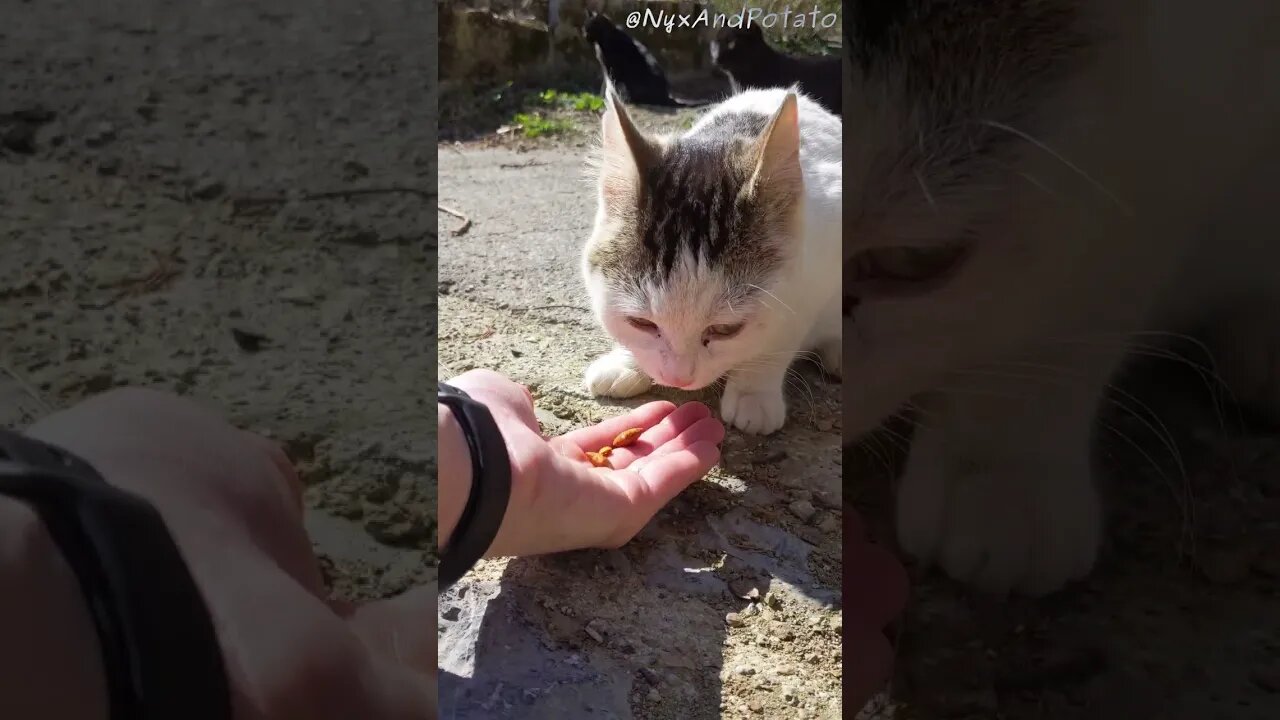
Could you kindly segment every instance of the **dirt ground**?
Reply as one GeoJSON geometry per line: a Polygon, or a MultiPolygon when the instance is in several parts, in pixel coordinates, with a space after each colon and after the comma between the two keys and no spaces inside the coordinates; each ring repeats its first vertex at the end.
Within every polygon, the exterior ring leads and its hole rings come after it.
{"type": "Polygon", "coordinates": [[[224,409],[235,422],[279,438],[302,467],[311,511],[308,523],[338,593],[354,597],[384,596],[433,579],[434,440],[427,399],[435,372],[434,110],[427,87],[434,79],[434,7],[410,1],[286,0],[267,4],[245,0],[201,4],[156,0],[100,3],[7,1],[0,27],[0,251],[0,421],[13,425],[116,385],[141,384],[174,390],[224,409]]]}
{"type": "MultiPolygon", "coordinates": [[[[902,720],[934,718],[1084,720],[1147,718],[1185,720],[1273,718],[1280,715],[1280,533],[1280,434],[1256,428],[1225,396],[1209,371],[1207,358],[1192,346],[1165,351],[1143,348],[1143,354],[1167,356],[1162,360],[1142,359],[1122,377],[1100,424],[1101,485],[1108,508],[1109,536],[1093,577],[1049,598],[1000,600],[975,596],[935,573],[916,571],[910,608],[898,629],[900,652],[895,683],[860,717],[902,720]]],[[[890,542],[890,484],[868,454],[845,456],[846,467],[863,469],[846,477],[846,495],[890,542]]]]}
{"type": "MultiPolygon", "coordinates": [[[[599,717],[686,720],[723,717],[834,718],[841,717],[839,385],[802,365],[791,389],[790,424],[768,439],[729,433],[722,466],[668,507],[637,539],[619,551],[571,553],[553,558],[487,562],[441,600],[441,706],[446,718],[552,718],[599,717]]],[[[495,368],[532,387],[545,430],[557,433],[594,422],[656,397],[705,400],[717,408],[716,396],[658,393],[625,403],[594,399],[582,387],[588,362],[611,345],[588,311],[578,260],[594,214],[594,192],[582,173],[597,117],[581,112],[574,132],[548,139],[524,140],[514,133],[440,147],[440,202],[470,220],[440,215],[440,378],[476,367],[495,368]]],[[[675,128],[688,124],[688,113],[660,114],[638,110],[636,120],[647,128],[675,128]]]]}

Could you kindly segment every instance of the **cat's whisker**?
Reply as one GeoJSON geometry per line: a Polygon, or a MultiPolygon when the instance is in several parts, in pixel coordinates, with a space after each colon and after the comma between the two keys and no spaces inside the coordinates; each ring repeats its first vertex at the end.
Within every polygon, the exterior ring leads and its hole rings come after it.
{"type": "Polygon", "coordinates": [[[1190,553],[1194,555],[1196,546],[1195,527],[1194,497],[1189,481],[1184,481],[1180,495],[1177,486],[1169,478],[1162,468],[1141,445],[1135,441],[1122,431],[1109,423],[1101,422],[1100,426],[1121,438],[1140,454],[1153,468],[1157,472],[1168,488],[1181,515],[1183,537],[1180,541],[1178,551],[1180,557],[1184,557],[1187,552],[1182,543],[1186,542],[1190,544],[1190,553]]]}
{"type": "Polygon", "coordinates": [[[748,283],[746,287],[753,288],[768,295],[778,302],[781,306],[793,314],[796,314],[795,310],[790,307],[775,294],[767,289],[755,284],[748,283]]]}
{"type": "Polygon", "coordinates": [[[930,207],[935,211],[938,209],[937,204],[932,194],[929,189],[921,171],[917,168],[914,173],[922,192],[924,195],[930,207]]]}
{"type": "MultiPolygon", "coordinates": [[[[1240,404],[1231,387],[1213,366],[1213,355],[1207,346],[1198,339],[1181,333],[1162,331],[1136,331],[1129,333],[1118,333],[1114,334],[1100,333],[1092,337],[1121,337],[1121,343],[1100,343],[1091,338],[1059,339],[1050,341],[1083,345],[1095,345],[1108,350],[1120,349],[1129,354],[1171,361],[1188,368],[1195,372],[1210,394],[1219,431],[1224,435],[1228,434],[1223,395],[1226,395],[1226,404],[1235,409],[1236,428],[1245,426],[1240,404]],[[1204,355],[1209,364],[1203,364],[1171,348],[1128,341],[1131,336],[1151,336],[1180,341],[1194,346],[1204,355]]],[[[1239,475],[1234,456],[1229,461],[1232,478],[1238,481],[1239,475]]]]}
{"type": "Polygon", "coordinates": [[[1040,149],[1054,158],[1091,184],[1113,202],[1121,211],[1130,216],[1136,215],[1131,208],[1105,186],[1069,160],[1045,143],[1018,129],[997,121],[988,119],[974,121],[979,124],[1012,134],[1040,149]]]}

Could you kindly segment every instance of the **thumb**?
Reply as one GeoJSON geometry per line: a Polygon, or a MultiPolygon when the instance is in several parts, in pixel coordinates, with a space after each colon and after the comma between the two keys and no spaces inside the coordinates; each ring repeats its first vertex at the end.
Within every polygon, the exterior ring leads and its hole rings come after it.
{"type": "Polygon", "coordinates": [[[364,643],[369,650],[362,685],[367,692],[366,703],[374,717],[387,720],[437,720],[438,677],[436,661],[436,614],[437,600],[434,586],[424,586],[387,600],[375,601],[357,608],[347,621],[349,627],[364,643]]]}
{"type": "Polygon", "coordinates": [[[435,584],[413,589],[393,598],[370,602],[359,607],[348,618],[348,625],[375,653],[421,673],[434,675],[437,671],[437,636],[435,631],[437,620],[437,597],[435,584]]]}

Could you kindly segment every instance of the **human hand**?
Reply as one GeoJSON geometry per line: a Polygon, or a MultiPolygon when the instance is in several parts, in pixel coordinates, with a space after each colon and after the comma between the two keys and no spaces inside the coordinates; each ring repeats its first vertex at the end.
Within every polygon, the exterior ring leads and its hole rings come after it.
{"type": "MultiPolygon", "coordinates": [[[[667,503],[717,464],[725,429],[704,404],[693,402],[677,407],[669,402],[651,402],[619,417],[551,439],[541,436],[529,390],[495,372],[475,369],[448,381],[488,407],[504,437],[512,467],[512,491],[504,521],[488,552],[489,557],[541,554],[590,547],[616,548],[629,541],[667,503]],[[609,458],[612,468],[594,468],[583,453],[610,444],[617,434],[632,427],[646,428],[634,445],[614,450],[609,458]]],[[[442,426],[441,454],[447,445],[446,433],[459,431],[442,426]]],[[[441,480],[441,506],[446,505],[446,484],[441,480]]]]}
{"type": "Polygon", "coordinates": [[[289,461],[277,446],[261,437],[234,428],[218,416],[186,400],[153,391],[132,389],[109,392],[44,419],[26,431],[30,436],[58,445],[90,462],[111,483],[149,500],[165,519],[208,605],[218,632],[233,693],[234,718],[241,720],[380,718],[414,720],[436,717],[435,643],[429,619],[435,617],[435,588],[421,588],[395,599],[353,609],[330,603],[303,522],[301,485],[289,461]]]}
{"type": "Polygon", "coordinates": [[[906,605],[908,592],[908,579],[905,569],[895,555],[883,546],[871,543],[861,518],[852,506],[846,505],[843,511],[843,535],[845,542],[843,584],[842,594],[844,605],[844,691],[846,706],[858,712],[879,692],[884,689],[893,674],[895,650],[884,630],[900,617],[906,605]]]}

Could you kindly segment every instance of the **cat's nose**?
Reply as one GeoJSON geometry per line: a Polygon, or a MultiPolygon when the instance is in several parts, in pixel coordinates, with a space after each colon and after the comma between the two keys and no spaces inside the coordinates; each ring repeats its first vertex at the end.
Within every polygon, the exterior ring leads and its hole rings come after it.
{"type": "Polygon", "coordinates": [[[694,384],[692,376],[677,374],[665,374],[661,380],[662,384],[679,389],[688,389],[694,384]]]}

